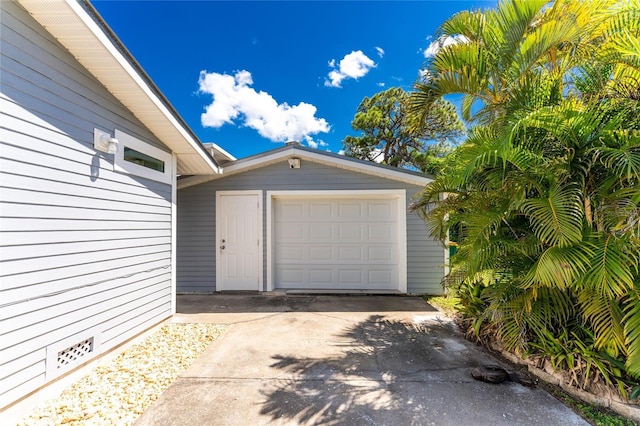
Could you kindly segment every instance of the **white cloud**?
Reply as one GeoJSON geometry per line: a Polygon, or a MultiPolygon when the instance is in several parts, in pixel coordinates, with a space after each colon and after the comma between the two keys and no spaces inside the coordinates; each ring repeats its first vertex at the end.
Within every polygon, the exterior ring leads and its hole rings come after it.
{"type": "Polygon", "coordinates": [[[373,161],[377,163],[382,163],[384,160],[384,155],[382,150],[381,149],[377,149],[373,148],[369,156],[372,160],[373,161]]]}
{"type": "MultiPolygon", "coordinates": [[[[448,36],[442,36],[435,40],[431,42],[427,48],[423,52],[425,58],[431,58],[435,57],[440,50],[445,47],[453,44],[464,43],[468,41],[468,38],[463,35],[452,35],[448,36]]],[[[432,38],[428,36],[427,41],[432,38]]]]}
{"type": "Polygon", "coordinates": [[[345,155],[345,151],[346,150],[342,149],[338,151],[338,155],[345,155]]]}
{"type": "Polygon", "coordinates": [[[332,87],[341,87],[341,82],[347,78],[357,79],[367,74],[372,68],[376,67],[375,62],[366,56],[362,51],[358,50],[345,55],[336,68],[336,61],[334,60],[329,61],[329,67],[335,68],[328,73],[328,79],[325,79],[325,86],[332,87]]]}
{"type": "Polygon", "coordinates": [[[379,87],[385,87],[385,83],[383,82],[379,82],[375,84],[379,87]]]}
{"type": "Polygon", "coordinates": [[[328,143],[320,139],[318,140],[314,140],[310,135],[309,137],[308,135],[304,137],[304,140],[309,147],[314,149],[318,149],[320,147],[325,147],[329,145],[328,143]]]}
{"type": "Polygon", "coordinates": [[[212,103],[205,107],[205,111],[201,116],[201,122],[204,127],[220,127],[226,124],[233,124],[236,119],[240,119],[242,125],[255,129],[262,136],[273,141],[301,140],[308,135],[330,131],[330,126],[325,119],[316,117],[317,108],[313,105],[302,102],[292,107],[286,103],[278,103],[269,93],[261,91],[257,92],[254,88],[250,87],[253,83],[251,73],[245,70],[241,70],[232,75],[201,71],[199,79],[199,89],[201,93],[211,94],[213,98],[212,103]]]}
{"type": "Polygon", "coordinates": [[[381,47],[377,47],[375,48],[380,58],[382,58],[383,57],[385,53],[384,49],[381,48],[381,47]]]}
{"type": "Polygon", "coordinates": [[[425,81],[429,80],[431,78],[431,74],[429,70],[425,68],[423,68],[419,70],[419,80],[424,82],[425,81]]]}

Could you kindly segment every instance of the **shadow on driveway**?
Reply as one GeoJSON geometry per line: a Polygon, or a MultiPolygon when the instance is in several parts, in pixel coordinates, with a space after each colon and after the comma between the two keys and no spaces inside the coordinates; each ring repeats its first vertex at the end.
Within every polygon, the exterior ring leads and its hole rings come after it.
{"type": "Polygon", "coordinates": [[[275,355],[271,367],[297,378],[281,382],[276,388],[263,393],[265,401],[260,414],[269,415],[273,421],[289,420],[306,424],[393,424],[403,418],[415,422],[425,417],[419,396],[401,391],[403,384],[418,383],[431,379],[442,381],[446,375],[460,383],[470,382],[464,371],[454,371],[476,365],[476,360],[463,355],[467,347],[445,337],[455,331],[451,323],[434,321],[427,324],[412,325],[397,321],[389,321],[379,315],[372,315],[367,319],[347,329],[337,337],[349,343],[344,345],[344,352],[337,357],[303,358],[287,355],[275,355]],[[451,350],[460,352],[460,357],[451,357],[451,350]]]}
{"type": "Polygon", "coordinates": [[[588,425],[582,419],[543,390],[527,388],[514,382],[493,385],[475,381],[470,376],[470,370],[477,365],[499,363],[486,352],[461,337],[451,321],[430,307],[421,298],[401,297],[348,297],[312,296],[295,301],[283,299],[273,305],[262,296],[212,296],[207,305],[225,306],[231,312],[203,312],[203,306],[194,307],[195,314],[182,313],[175,317],[180,321],[214,321],[229,324],[227,332],[213,343],[194,364],[173,383],[138,421],[138,425],[455,425],[588,425]]]}

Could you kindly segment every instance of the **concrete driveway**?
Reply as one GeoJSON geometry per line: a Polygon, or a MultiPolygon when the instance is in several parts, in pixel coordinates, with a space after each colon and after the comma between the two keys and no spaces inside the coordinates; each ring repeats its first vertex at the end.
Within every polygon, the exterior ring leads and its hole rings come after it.
{"type": "Polygon", "coordinates": [[[469,370],[478,365],[500,363],[482,349],[464,340],[450,321],[419,298],[372,296],[201,295],[195,296],[178,296],[178,322],[208,322],[229,324],[229,329],[203,353],[201,357],[165,391],[152,407],[141,416],[136,425],[501,425],[588,425],[582,419],[542,389],[533,389],[511,382],[495,385],[474,381],[469,370]]]}

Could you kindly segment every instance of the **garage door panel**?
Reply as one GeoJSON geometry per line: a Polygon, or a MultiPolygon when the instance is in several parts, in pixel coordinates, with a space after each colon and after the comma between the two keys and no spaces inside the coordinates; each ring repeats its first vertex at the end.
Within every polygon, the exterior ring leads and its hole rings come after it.
{"type": "Polygon", "coordinates": [[[385,245],[386,246],[380,246],[368,247],[368,255],[367,259],[369,262],[393,263],[397,261],[396,251],[390,247],[385,245]]]}
{"type": "Polygon", "coordinates": [[[290,218],[302,217],[303,215],[304,207],[302,202],[284,202],[276,204],[276,218],[279,218],[284,221],[288,220],[290,218]]]}
{"type": "Polygon", "coordinates": [[[392,209],[392,206],[387,202],[374,202],[368,204],[368,217],[378,219],[395,219],[395,208],[392,209]]]}
{"type": "Polygon", "coordinates": [[[362,269],[343,269],[339,271],[339,282],[343,284],[354,285],[358,286],[362,284],[363,280],[362,269]]]}
{"type": "Polygon", "coordinates": [[[338,207],[338,216],[342,220],[356,219],[358,220],[363,217],[362,210],[362,204],[360,203],[348,202],[350,203],[342,202],[337,203],[338,207]]]}
{"type": "Polygon", "coordinates": [[[362,242],[364,234],[363,229],[364,229],[363,225],[345,224],[337,224],[338,233],[337,238],[341,241],[362,242]]]}
{"type": "Polygon", "coordinates": [[[280,280],[284,287],[290,287],[293,283],[294,287],[299,283],[304,282],[305,270],[302,268],[285,267],[280,270],[280,280]]]}
{"type": "Polygon", "coordinates": [[[288,265],[279,269],[278,282],[278,288],[289,289],[311,288],[316,289],[357,289],[382,290],[397,289],[397,277],[398,271],[395,266],[383,269],[378,266],[361,267],[360,265],[336,265],[324,267],[312,267],[298,268],[288,265]]]}
{"type": "Polygon", "coordinates": [[[334,259],[333,250],[333,246],[329,245],[323,246],[314,246],[309,246],[308,250],[309,254],[309,258],[304,260],[315,262],[332,262],[334,259]]]}
{"type": "Polygon", "coordinates": [[[319,219],[322,221],[326,220],[327,217],[333,217],[333,206],[331,202],[314,202],[309,204],[309,213],[308,217],[311,219],[319,219]]]}
{"type": "Polygon", "coordinates": [[[313,223],[307,225],[308,233],[308,237],[310,241],[333,241],[333,225],[324,223],[313,223]]]}
{"type": "Polygon", "coordinates": [[[382,242],[395,243],[397,238],[396,233],[396,229],[397,225],[394,223],[378,223],[374,224],[370,224],[366,225],[367,232],[366,233],[368,241],[373,242],[382,242]]]}
{"type": "Polygon", "coordinates": [[[351,262],[356,261],[360,262],[364,260],[363,253],[363,247],[359,246],[353,246],[349,247],[349,246],[338,247],[338,261],[340,262],[344,261],[351,262]]]}
{"type": "Polygon", "coordinates": [[[330,284],[334,281],[334,272],[333,268],[320,268],[316,269],[312,268],[309,271],[309,281],[317,285],[321,285],[330,284]]]}
{"type": "Polygon", "coordinates": [[[276,258],[288,263],[298,261],[303,262],[305,259],[304,255],[305,247],[301,246],[291,245],[285,246],[278,246],[275,251],[276,255],[276,258]]]}
{"type": "Polygon", "coordinates": [[[276,229],[276,237],[278,241],[287,242],[295,242],[304,241],[308,238],[305,237],[306,226],[301,224],[291,223],[286,226],[278,227],[276,229]]]}
{"type": "Polygon", "coordinates": [[[397,270],[381,269],[373,269],[368,271],[369,276],[368,277],[369,283],[374,286],[385,288],[389,288],[393,283],[395,275],[391,273],[393,272],[397,273],[397,270]]]}
{"type": "Polygon", "coordinates": [[[397,290],[399,286],[399,260],[397,204],[398,198],[377,198],[326,200],[308,199],[293,200],[275,198],[274,203],[274,278],[275,288],[294,289],[332,289],[397,290]]]}

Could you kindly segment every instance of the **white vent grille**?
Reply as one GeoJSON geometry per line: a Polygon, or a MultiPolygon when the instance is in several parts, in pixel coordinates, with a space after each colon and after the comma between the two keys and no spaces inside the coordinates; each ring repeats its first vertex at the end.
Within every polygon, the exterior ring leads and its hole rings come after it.
{"type": "Polygon", "coordinates": [[[101,353],[101,331],[97,326],[81,333],[75,334],[46,347],[46,380],[50,380],[72,370],[74,368],[91,360],[101,353]]]}
{"type": "Polygon", "coordinates": [[[92,337],[67,348],[58,352],[57,357],[57,369],[64,368],[69,365],[75,365],[83,361],[80,359],[94,351],[93,337],[92,337]]]}

